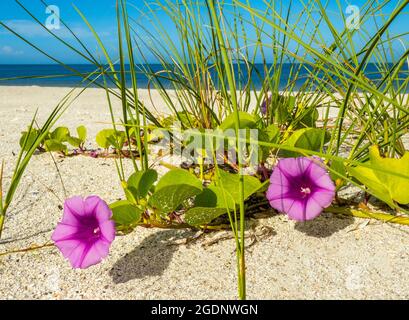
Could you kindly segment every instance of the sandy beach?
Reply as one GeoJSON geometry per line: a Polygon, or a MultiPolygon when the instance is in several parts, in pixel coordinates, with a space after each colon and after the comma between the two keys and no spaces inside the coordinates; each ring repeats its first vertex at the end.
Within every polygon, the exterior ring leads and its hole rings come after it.
{"type": "MultiPolygon", "coordinates": [[[[409,299],[409,227],[325,213],[317,219],[306,223],[299,223],[288,220],[286,216],[265,212],[256,220],[249,220],[247,228],[247,273],[248,299],[409,299]]],[[[0,256],[0,299],[233,299],[237,298],[235,242],[230,238],[230,232],[217,232],[205,235],[194,241],[196,232],[138,228],[132,234],[116,237],[107,260],[86,270],[73,270],[56,248],[50,247],[24,253],[0,256]]],[[[62,214],[61,205],[67,196],[97,194],[110,203],[123,197],[113,160],[84,157],[56,158],[58,171],[49,153],[34,156],[23,178],[6,219],[3,237],[0,241],[0,253],[46,243],[62,214]]],[[[37,108],[40,124],[64,95],[68,92],[69,88],[23,87],[4,87],[0,88],[0,159],[5,161],[5,187],[7,187],[19,149],[20,132],[26,129],[37,108]]],[[[72,105],[58,122],[74,130],[79,124],[88,127],[88,148],[96,147],[95,136],[98,131],[109,126],[110,118],[105,92],[100,89],[87,89],[72,105]]],[[[141,90],[140,98],[150,105],[147,91],[141,90]]],[[[120,111],[120,100],[113,100],[114,109],[120,111]]],[[[125,161],[126,171],[131,172],[131,163],[125,161]]]]}

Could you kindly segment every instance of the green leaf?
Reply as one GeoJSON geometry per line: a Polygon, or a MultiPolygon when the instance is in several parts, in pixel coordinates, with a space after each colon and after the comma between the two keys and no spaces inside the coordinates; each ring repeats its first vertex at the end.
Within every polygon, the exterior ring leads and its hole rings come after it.
{"type": "MultiPolygon", "coordinates": [[[[239,111],[239,116],[240,120],[239,127],[241,129],[249,128],[248,129],[256,128],[256,118],[252,115],[248,113],[241,111],[239,111]]],[[[219,127],[221,130],[234,129],[235,129],[235,125],[236,119],[235,113],[231,113],[220,125],[219,127]]]]}
{"type": "Polygon", "coordinates": [[[39,131],[35,129],[31,129],[30,133],[26,132],[22,132],[22,135],[19,142],[21,149],[22,147],[24,151],[28,151],[30,148],[34,143],[39,135],[39,131]]]}
{"type": "Polygon", "coordinates": [[[267,135],[269,140],[269,142],[273,142],[274,143],[279,141],[280,135],[280,130],[275,124],[271,124],[263,130],[267,135]]]}
{"type": "Polygon", "coordinates": [[[163,213],[168,213],[177,209],[184,201],[201,193],[203,189],[201,181],[187,171],[180,169],[175,169],[170,171],[161,178],[156,187],[155,191],[149,200],[150,204],[154,207],[158,209],[163,213]]]}
{"type": "Polygon", "coordinates": [[[123,148],[126,138],[126,133],[123,131],[115,131],[113,134],[107,137],[107,140],[110,145],[119,150],[120,150],[123,148]]]}
{"type": "Polygon", "coordinates": [[[334,171],[330,171],[330,176],[332,180],[336,182],[336,185],[337,189],[338,189],[345,185],[346,183],[345,179],[340,176],[342,175],[343,177],[347,176],[347,172],[344,164],[342,161],[332,160],[330,168],[334,171]]]}
{"type": "MultiPolygon", "coordinates": [[[[258,130],[258,140],[261,142],[266,142],[271,143],[269,142],[275,143],[279,141],[274,141],[274,138],[278,140],[279,136],[274,136],[273,131],[267,132],[263,130],[258,130]]],[[[262,145],[258,145],[259,159],[263,162],[269,157],[270,153],[270,152],[272,148],[267,146],[262,145]]],[[[250,152],[252,148],[249,148],[250,152]]]]}
{"type": "Polygon", "coordinates": [[[195,207],[188,210],[186,213],[184,218],[186,222],[191,225],[201,225],[210,223],[211,221],[224,214],[229,210],[233,211],[236,205],[230,193],[226,191],[223,194],[223,189],[214,185],[210,185],[208,188],[204,189],[202,193],[196,196],[195,201],[195,207]]]}
{"type": "Polygon", "coordinates": [[[74,147],[78,147],[77,148],[84,142],[78,138],[69,136],[68,138],[67,136],[67,142],[74,147]]]}
{"type": "Polygon", "coordinates": [[[188,128],[190,128],[194,125],[195,121],[194,116],[186,111],[180,111],[182,112],[177,112],[177,116],[176,120],[180,121],[183,127],[188,128]]]}
{"type": "Polygon", "coordinates": [[[163,176],[158,183],[156,187],[156,191],[168,186],[181,184],[190,185],[195,188],[197,188],[202,189],[202,184],[200,180],[196,178],[197,177],[187,171],[182,169],[172,169],[163,176]]]}
{"type": "Polygon", "coordinates": [[[236,204],[230,193],[226,191],[224,193],[222,188],[214,185],[210,185],[209,187],[204,189],[202,193],[196,196],[195,201],[195,206],[200,207],[213,207],[226,208],[226,204],[229,209],[234,209],[236,204]]]}
{"type": "MultiPolygon", "coordinates": [[[[240,200],[239,188],[238,187],[240,182],[240,178],[238,174],[234,174],[226,172],[222,170],[219,170],[220,175],[218,183],[218,186],[223,187],[225,191],[227,191],[232,197],[235,203],[239,204],[240,200]]],[[[262,183],[256,178],[251,176],[246,175],[243,176],[244,182],[244,200],[245,200],[258,191],[262,187],[262,183]]]]}
{"type": "Polygon", "coordinates": [[[148,194],[148,193],[152,186],[156,182],[158,175],[156,171],[152,169],[149,169],[145,171],[140,171],[136,172],[130,176],[127,182],[128,188],[133,195],[136,199],[141,198],[145,198],[148,194]]]}
{"type": "Polygon", "coordinates": [[[392,198],[391,198],[387,189],[379,180],[372,169],[366,167],[359,166],[355,167],[348,167],[346,168],[349,174],[365,185],[369,190],[372,195],[381,200],[393,208],[395,206],[392,198]]]}
{"type": "Polygon", "coordinates": [[[224,208],[219,208],[195,207],[190,209],[186,212],[186,213],[184,217],[185,222],[193,226],[209,224],[212,221],[218,217],[226,213],[228,211],[224,208]]]}
{"type": "Polygon", "coordinates": [[[83,143],[86,141],[87,137],[87,130],[85,126],[82,125],[76,128],[78,136],[78,137],[81,141],[83,143]]]}
{"type": "Polygon", "coordinates": [[[67,150],[67,146],[59,141],[54,139],[49,139],[44,142],[44,146],[46,151],[51,152],[66,152],[67,150]]]}
{"type": "Polygon", "coordinates": [[[394,158],[383,158],[380,154],[379,150],[377,146],[373,146],[369,150],[370,161],[366,162],[371,168],[360,166],[347,168],[348,172],[367,187],[373,195],[386,203],[393,208],[396,207],[394,201],[400,204],[409,204],[409,179],[395,175],[384,171],[396,172],[409,177],[409,152],[407,152],[400,159],[394,158]]]}
{"type": "Polygon", "coordinates": [[[370,161],[374,172],[376,176],[383,184],[387,189],[390,196],[393,200],[401,204],[409,204],[409,179],[381,171],[384,170],[394,172],[407,176],[409,176],[409,152],[406,152],[400,159],[394,158],[385,158],[381,157],[379,150],[377,146],[372,146],[369,151],[370,161]]]}
{"type": "Polygon", "coordinates": [[[275,122],[281,125],[286,123],[290,115],[291,115],[290,110],[293,110],[295,105],[295,97],[289,96],[285,96],[281,94],[276,97],[276,100],[272,103],[274,112],[274,118],[275,122]]]}
{"type": "Polygon", "coordinates": [[[111,144],[108,139],[111,136],[115,134],[115,130],[113,129],[104,129],[100,131],[99,131],[96,137],[96,141],[98,145],[102,148],[107,149],[111,146],[111,144]]]}
{"type": "Polygon", "coordinates": [[[314,128],[316,127],[316,123],[319,117],[319,113],[317,109],[315,107],[305,112],[305,113],[300,120],[297,126],[297,128],[314,128]]]}
{"type": "Polygon", "coordinates": [[[55,140],[61,142],[66,142],[67,140],[70,135],[69,129],[66,127],[57,127],[50,135],[52,140],[55,140]]]}
{"type": "MultiPolygon", "coordinates": [[[[324,144],[328,142],[330,138],[330,134],[324,130],[320,129],[312,128],[304,128],[306,129],[301,129],[294,132],[288,139],[285,143],[286,146],[301,148],[307,150],[315,151],[319,151],[321,147],[322,143],[324,144]]],[[[280,155],[283,157],[295,157],[300,156],[301,153],[284,150],[280,150],[280,155]]]]}
{"type": "Polygon", "coordinates": [[[113,219],[117,226],[129,226],[138,223],[141,219],[143,212],[143,210],[135,206],[130,202],[126,200],[122,200],[114,203],[110,205],[110,207],[113,213],[113,219]]]}

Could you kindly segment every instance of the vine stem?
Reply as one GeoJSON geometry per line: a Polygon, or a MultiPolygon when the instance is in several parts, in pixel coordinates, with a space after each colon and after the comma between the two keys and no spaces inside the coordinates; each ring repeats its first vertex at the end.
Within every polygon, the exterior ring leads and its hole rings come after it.
{"type": "Polygon", "coordinates": [[[22,253],[36,250],[48,247],[52,247],[55,246],[54,243],[48,243],[47,241],[47,243],[40,245],[34,245],[26,248],[13,250],[2,252],[0,253],[0,257],[3,256],[4,256],[17,253],[22,253]]]}
{"type": "Polygon", "coordinates": [[[380,221],[404,225],[409,225],[409,217],[401,216],[397,216],[389,214],[373,212],[365,210],[349,208],[339,207],[334,207],[332,206],[325,209],[325,212],[345,215],[360,218],[380,220],[380,221]]]}

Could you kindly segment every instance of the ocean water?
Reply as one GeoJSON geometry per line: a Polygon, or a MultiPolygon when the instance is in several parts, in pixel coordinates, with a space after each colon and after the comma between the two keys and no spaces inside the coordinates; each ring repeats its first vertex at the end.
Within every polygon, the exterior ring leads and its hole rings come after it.
{"type": "MultiPolygon", "coordinates": [[[[47,86],[64,87],[85,86],[85,82],[82,82],[82,78],[66,68],[58,64],[34,65],[26,64],[28,65],[0,65],[0,86],[47,86]]],[[[235,65],[236,81],[242,88],[246,85],[250,76],[252,79],[252,84],[257,90],[261,89],[264,77],[264,65],[258,64],[253,72],[249,75],[245,65],[235,65]]],[[[289,77],[294,65],[288,64],[283,64],[282,72],[280,76],[280,90],[282,90],[287,86],[289,77]]],[[[370,79],[377,83],[381,77],[375,64],[369,64],[365,71],[365,75],[370,79]]],[[[154,88],[153,84],[149,81],[149,77],[141,71],[137,73],[138,88],[154,88]]],[[[95,71],[95,66],[85,64],[67,65],[81,74],[88,74],[95,71]]],[[[295,85],[295,89],[299,89],[303,84],[309,72],[306,68],[302,67],[296,79],[292,75],[295,85]]],[[[138,65],[138,70],[149,69],[153,74],[162,71],[162,66],[158,64],[138,65]]],[[[397,87],[402,84],[409,74],[407,65],[405,65],[400,74],[400,81],[396,81],[393,86],[397,87]]],[[[173,88],[173,82],[166,78],[168,75],[162,73],[163,77],[160,81],[165,88],[173,88]]],[[[213,69],[212,77],[218,87],[217,75],[213,69]]],[[[127,85],[131,86],[131,79],[129,73],[127,76],[127,85]]],[[[101,76],[96,80],[99,84],[103,84],[103,80],[101,76]]],[[[108,81],[109,87],[114,87],[113,83],[108,81]]],[[[409,92],[409,88],[407,85],[404,91],[409,92]]],[[[117,71],[120,66],[116,66],[117,71]]],[[[178,79],[178,81],[183,81],[183,79],[178,79]]],[[[189,67],[195,67],[191,64],[189,67]]]]}

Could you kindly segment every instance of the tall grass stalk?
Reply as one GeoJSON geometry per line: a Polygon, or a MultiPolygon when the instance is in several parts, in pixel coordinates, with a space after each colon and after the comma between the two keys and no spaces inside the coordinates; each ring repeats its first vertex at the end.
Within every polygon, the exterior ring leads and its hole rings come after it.
{"type": "MultiPolygon", "coordinates": [[[[236,137],[239,137],[240,123],[240,119],[236,93],[236,86],[233,77],[233,72],[231,68],[232,60],[229,56],[229,45],[227,44],[222,32],[221,24],[219,18],[223,19],[223,12],[219,6],[218,11],[216,11],[215,5],[215,1],[212,0],[208,2],[208,7],[212,18],[211,25],[216,31],[218,40],[220,45],[220,49],[222,56],[223,65],[221,66],[225,71],[231,96],[231,100],[225,101],[232,104],[235,116],[235,127],[236,137]]],[[[243,300],[246,299],[246,283],[245,276],[246,272],[245,261],[245,218],[244,195],[244,181],[242,169],[242,149],[238,139],[236,145],[238,152],[238,160],[240,178],[239,183],[239,194],[240,198],[239,202],[240,212],[240,237],[239,246],[237,249],[239,253],[239,268],[238,272],[239,290],[239,298],[243,300]]]]}

